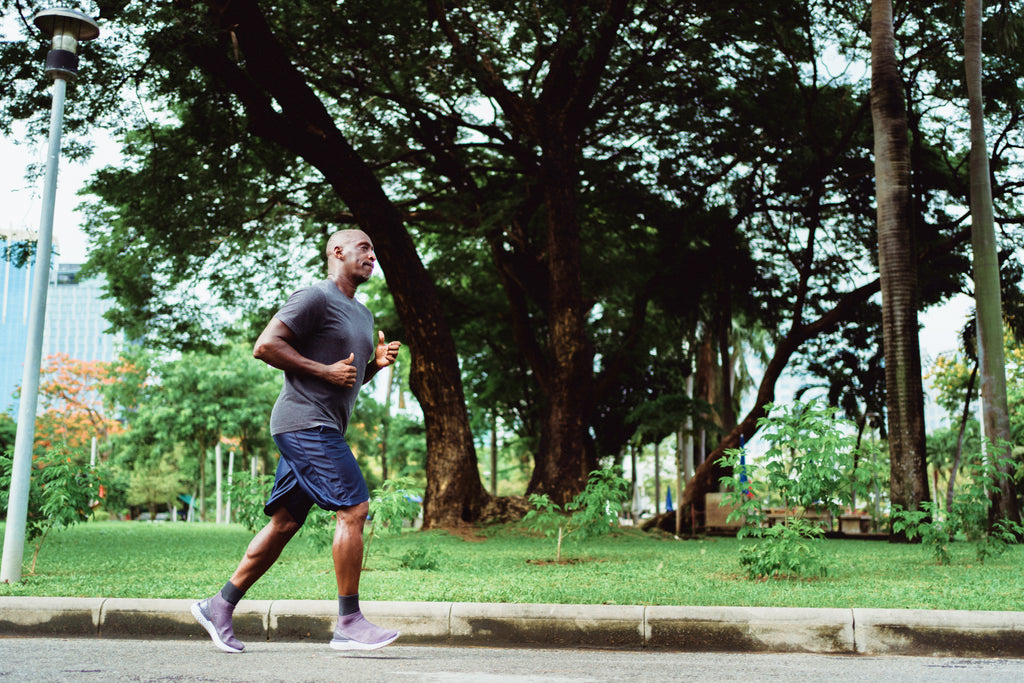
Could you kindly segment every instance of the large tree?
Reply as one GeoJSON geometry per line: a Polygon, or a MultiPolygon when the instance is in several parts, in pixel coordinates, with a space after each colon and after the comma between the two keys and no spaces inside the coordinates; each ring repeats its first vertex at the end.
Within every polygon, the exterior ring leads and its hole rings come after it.
{"type": "MultiPolygon", "coordinates": [[[[535,25],[516,3],[496,4],[489,14],[478,15],[431,6],[438,34],[406,5],[388,5],[391,23],[385,32],[367,30],[382,10],[378,4],[347,3],[344,12],[312,17],[305,9],[271,8],[264,17],[253,3],[233,3],[216,16],[222,33],[197,41],[206,24],[186,14],[180,28],[160,28],[149,40],[151,52],[169,41],[181,46],[201,75],[214,75],[214,93],[197,90],[183,69],[165,77],[159,87],[187,95],[187,106],[177,107],[189,133],[215,149],[217,141],[204,139],[211,123],[243,114],[247,129],[313,164],[348,210],[338,218],[358,222],[376,240],[414,358],[412,385],[427,415],[430,450],[427,499],[428,524],[476,518],[483,501],[465,423],[456,360],[446,318],[454,308],[439,305],[432,280],[449,274],[437,268],[429,279],[405,229],[418,223],[419,250],[438,263],[461,241],[484,239],[505,292],[508,324],[537,393],[539,431],[532,488],[571,498],[595,462],[589,432],[595,400],[591,390],[595,351],[584,321],[595,301],[584,296],[583,245],[577,194],[584,149],[607,165],[630,135],[649,135],[659,113],[653,106],[645,117],[627,118],[657,87],[661,103],[678,97],[678,90],[651,82],[677,55],[659,34],[644,29],[651,16],[626,14],[627,3],[545,4],[542,23],[535,25]],[[327,36],[350,51],[325,56],[303,32],[327,36]],[[641,25],[625,43],[619,34],[629,16],[641,25]],[[238,113],[218,92],[232,93],[242,105],[238,113]],[[387,182],[390,201],[364,157],[387,182]],[[491,103],[497,113],[485,121],[478,111],[491,103]],[[514,33],[508,44],[495,38],[504,30],[514,33]],[[616,72],[605,74],[614,47],[616,72]]],[[[103,268],[124,274],[112,286],[152,324],[165,312],[146,305],[171,274],[123,245],[190,243],[175,263],[186,270],[197,255],[193,244],[216,244],[176,220],[172,231],[141,227],[144,216],[163,201],[150,201],[162,186],[170,198],[198,191],[182,192],[182,170],[153,154],[141,173],[114,172],[102,177],[94,189],[119,207],[97,234],[103,268]]],[[[207,212],[237,226],[226,207],[279,215],[280,193],[296,191],[280,184],[260,199],[265,209],[248,209],[227,197],[218,205],[182,210],[197,225],[208,225],[207,212]]],[[[603,221],[590,214],[589,231],[624,236],[637,228],[636,203],[615,208],[611,197],[600,198],[615,212],[603,221]]],[[[212,176],[209,156],[196,162],[163,148],[186,165],[193,177],[212,176]]],[[[657,289],[644,282],[627,310],[642,311],[657,289]]],[[[251,163],[281,162],[262,149],[253,160],[230,166],[244,173],[260,173],[251,163]]],[[[630,330],[614,355],[624,359],[638,350],[636,330],[630,330]]],[[[628,363],[615,362],[602,385],[614,392],[628,363]]],[[[135,139],[137,145],[167,133],[153,126],[135,139]]],[[[669,223],[658,229],[677,233],[681,226],[669,223]]],[[[244,182],[231,178],[217,182],[236,186],[244,182]]],[[[236,149],[221,147],[233,162],[236,149]]],[[[668,269],[660,265],[653,272],[661,278],[668,269]]]]}
{"type": "MultiPolygon", "coordinates": [[[[985,130],[982,90],[982,51],[983,5],[982,0],[966,0],[964,20],[964,56],[970,115],[970,196],[972,247],[978,341],[977,346],[984,434],[998,454],[1008,458],[1011,454],[1011,434],[1007,397],[1003,321],[998,250],[995,236],[992,191],[985,130]]],[[[1020,522],[1020,509],[1012,479],[1013,467],[1006,463],[1001,469],[1004,475],[1000,481],[999,516],[1020,522]]]]}
{"type": "Polygon", "coordinates": [[[896,55],[892,0],[873,0],[871,6],[871,106],[874,134],[875,177],[877,189],[878,262],[880,275],[890,460],[890,497],[892,503],[908,510],[917,510],[922,503],[930,500],[927,472],[924,413],[924,397],[918,336],[917,255],[913,234],[910,155],[904,88],[896,55]]]}
{"type": "Polygon", "coordinates": [[[579,2],[544,9],[561,14],[562,26],[519,27],[511,33],[539,48],[542,40],[550,41],[541,60],[534,51],[533,68],[542,67],[534,84],[524,83],[511,66],[508,53],[497,38],[502,28],[491,21],[478,21],[471,13],[431,0],[428,6],[458,61],[472,74],[480,92],[493,100],[504,115],[507,138],[518,148],[529,184],[510,223],[492,232],[489,240],[510,306],[513,333],[537,381],[542,398],[541,433],[530,490],[549,493],[560,503],[568,501],[584,487],[592,462],[587,456],[594,351],[585,326],[588,305],[584,302],[578,198],[582,147],[595,114],[594,105],[613,49],[620,43],[619,33],[630,18],[626,0],[595,3],[579,2]],[[543,338],[529,321],[529,302],[539,304],[548,333],[543,338]],[[537,223],[541,232],[531,238],[532,223],[537,223]]]}
{"type": "MultiPolygon", "coordinates": [[[[173,295],[193,317],[152,301],[206,275],[227,302],[240,300],[242,291],[263,295],[263,307],[250,318],[267,317],[303,272],[282,275],[287,263],[294,268],[297,237],[308,240],[302,254],[317,253],[338,222],[356,223],[373,238],[389,281],[412,360],[411,387],[424,409],[429,449],[425,523],[429,526],[456,524],[477,518],[487,497],[479,481],[454,344],[438,294],[405,225],[406,216],[382,185],[381,177],[357,146],[366,143],[340,129],[344,97],[330,73],[345,64],[327,60],[310,70],[309,55],[349,31],[348,17],[324,3],[319,14],[309,6],[262,7],[255,2],[161,3],[149,10],[115,12],[110,19],[146,28],[140,40],[153,93],[184,101],[171,106],[181,121],[177,134],[192,138],[191,153],[182,149],[156,124],[130,142],[144,161],[140,172],[111,171],[99,177],[94,189],[119,208],[94,225],[93,265],[112,274],[111,289],[124,303],[138,307],[117,322],[138,328],[167,327],[184,344],[199,340],[207,315],[192,295],[173,295]],[[270,294],[251,266],[276,248],[280,251],[268,259],[280,289],[270,294]],[[232,201],[208,201],[201,179],[242,189],[232,201]],[[156,224],[146,222],[152,208],[160,204],[178,207],[156,224]],[[248,239],[248,230],[281,220],[273,235],[248,239]],[[152,248],[170,255],[163,265],[150,260],[152,248]],[[293,203],[299,194],[309,202],[301,210],[293,203]],[[240,139],[253,149],[238,150],[240,139]]],[[[377,30],[368,22],[361,31],[377,30]]]]}

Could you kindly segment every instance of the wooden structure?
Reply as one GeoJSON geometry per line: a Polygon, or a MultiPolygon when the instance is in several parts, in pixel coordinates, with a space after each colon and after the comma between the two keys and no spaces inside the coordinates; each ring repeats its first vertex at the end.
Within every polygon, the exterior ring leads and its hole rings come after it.
{"type": "Polygon", "coordinates": [[[727,517],[739,506],[735,505],[723,504],[723,493],[707,493],[705,497],[705,528],[710,531],[737,531],[745,522],[745,518],[740,518],[730,522],[727,517]]]}

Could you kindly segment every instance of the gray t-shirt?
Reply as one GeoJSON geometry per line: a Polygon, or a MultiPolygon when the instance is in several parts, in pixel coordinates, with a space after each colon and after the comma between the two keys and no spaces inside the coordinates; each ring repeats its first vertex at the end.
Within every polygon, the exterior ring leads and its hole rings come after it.
{"type": "Polygon", "coordinates": [[[353,387],[344,388],[308,374],[285,372],[284,385],[272,412],[270,423],[272,435],[322,426],[336,427],[344,434],[368,365],[375,351],[372,314],[364,305],[342,293],[332,281],[326,279],[308,287],[295,291],[275,316],[293,332],[296,338],[294,348],[304,357],[329,365],[355,354],[354,363],[358,376],[353,387]]]}

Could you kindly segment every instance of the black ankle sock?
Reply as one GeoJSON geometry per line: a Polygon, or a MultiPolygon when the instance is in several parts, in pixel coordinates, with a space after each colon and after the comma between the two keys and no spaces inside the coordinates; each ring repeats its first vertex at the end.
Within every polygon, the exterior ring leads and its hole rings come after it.
{"type": "Polygon", "coordinates": [[[243,598],[245,592],[238,588],[232,583],[229,580],[221,590],[220,593],[223,599],[231,605],[237,605],[239,601],[243,598]]]}
{"type": "Polygon", "coordinates": [[[359,612],[359,595],[357,594],[346,596],[339,595],[339,613],[341,616],[345,616],[359,612]]]}

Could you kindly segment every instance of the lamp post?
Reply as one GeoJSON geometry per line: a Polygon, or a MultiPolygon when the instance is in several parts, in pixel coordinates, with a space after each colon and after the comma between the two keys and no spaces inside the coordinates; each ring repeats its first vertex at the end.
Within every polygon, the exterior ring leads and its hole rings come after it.
{"type": "Polygon", "coordinates": [[[52,38],[52,46],[46,57],[45,70],[54,80],[46,171],[44,183],[43,204],[37,246],[29,315],[28,332],[16,436],[2,560],[0,564],[0,581],[10,583],[20,581],[24,546],[38,393],[44,323],[52,244],[53,219],[64,107],[67,82],[77,76],[78,59],[77,50],[78,43],[96,38],[99,34],[99,28],[93,19],[75,10],[55,8],[42,11],[35,16],[34,23],[44,33],[52,38]]]}

